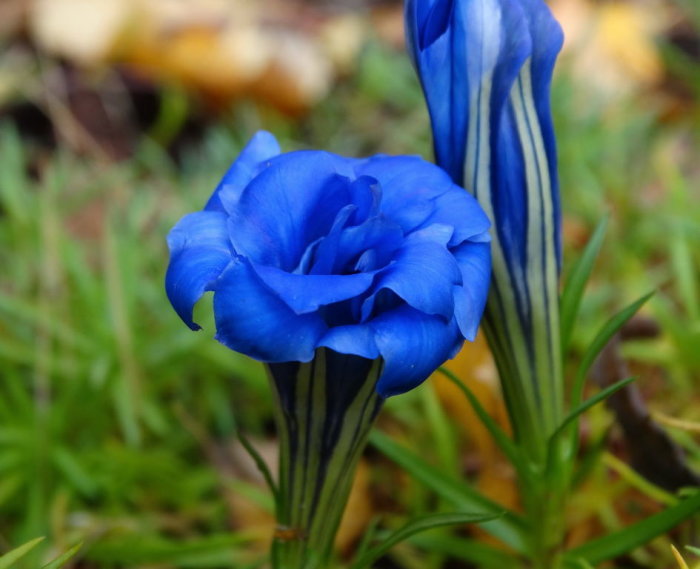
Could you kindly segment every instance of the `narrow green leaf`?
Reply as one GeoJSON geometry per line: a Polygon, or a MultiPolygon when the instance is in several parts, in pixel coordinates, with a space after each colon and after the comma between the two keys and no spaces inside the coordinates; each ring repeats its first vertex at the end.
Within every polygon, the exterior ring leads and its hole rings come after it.
{"type": "Polygon", "coordinates": [[[502,549],[498,549],[481,541],[445,535],[416,535],[410,539],[410,543],[427,552],[437,553],[468,562],[474,566],[484,569],[501,569],[518,566],[516,560],[508,553],[502,549]]]}
{"type": "Polygon", "coordinates": [[[3,167],[0,171],[0,202],[3,210],[9,214],[11,221],[16,221],[20,225],[26,223],[33,218],[32,198],[33,192],[29,190],[29,182],[26,165],[27,161],[25,144],[16,129],[5,121],[0,132],[0,153],[3,157],[3,167]]]}
{"type": "Polygon", "coordinates": [[[649,517],[622,530],[591,541],[566,553],[566,558],[571,562],[581,558],[594,565],[626,553],[646,543],[671,529],[683,521],[700,512],[700,492],[696,492],[690,497],[680,501],[677,505],[670,507],[659,513],[649,517]]]}
{"type": "Polygon", "coordinates": [[[263,476],[274,498],[275,503],[277,506],[279,493],[271,473],[267,464],[261,455],[248,439],[243,434],[240,429],[236,428],[236,433],[242,445],[256,464],[256,466],[263,476]]]}
{"type": "Polygon", "coordinates": [[[613,472],[631,488],[640,492],[648,498],[657,502],[665,507],[670,507],[678,504],[678,497],[661,487],[648,480],[627,463],[608,451],[601,456],[602,464],[613,472]]]}
{"type": "Polygon", "coordinates": [[[456,434],[454,426],[444,407],[440,402],[436,390],[436,383],[432,383],[419,391],[423,405],[422,413],[430,433],[430,439],[433,443],[436,455],[439,459],[441,468],[453,476],[459,476],[460,470],[459,450],[456,441],[456,434]]]}
{"type": "Polygon", "coordinates": [[[687,545],[686,544],[685,549],[697,555],[700,555],[700,548],[687,545]]]}
{"type": "Polygon", "coordinates": [[[581,256],[572,269],[562,293],[560,301],[561,335],[562,354],[567,353],[576,319],[578,314],[585,286],[590,276],[604,239],[608,221],[607,215],[599,223],[588,242],[581,256]]]}
{"type": "Polygon", "coordinates": [[[82,542],[80,542],[58,557],[42,567],[42,569],[58,569],[62,567],[71,559],[75,556],[82,546],[82,542]]]}
{"type": "Polygon", "coordinates": [[[615,383],[600,391],[590,398],[582,403],[568,414],[557,429],[550,437],[550,443],[561,435],[564,430],[573,422],[579,418],[583,413],[598,403],[606,399],[611,395],[635,380],[635,377],[629,377],[615,383]]]}
{"type": "Polygon", "coordinates": [[[572,398],[571,405],[574,409],[579,406],[582,400],[584,383],[588,372],[591,366],[597,357],[610,340],[619,330],[639,309],[654,293],[654,290],[631,304],[616,314],[606,322],[597,334],[585,353],[577,371],[572,390],[572,398]]]}
{"type": "Polygon", "coordinates": [[[700,320],[700,296],[698,292],[700,285],[698,281],[697,270],[686,235],[682,226],[676,228],[674,234],[669,243],[671,261],[674,273],[674,279],[679,297],[688,315],[691,320],[700,320]]]}
{"type": "Polygon", "coordinates": [[[503,430],[485,410],[478,399],[467,385],[448,369],[441,367],[438,370],[461,390],[467,398],[478,417],[500,449],[506,456],[511,463],[522,476],[527,476],[528,473],[526,469],[521,456],[513,441],[506,434],[503,430]]]}
{"type": "Polygon", "coordinates": [[[247,500],[254,504],[259,508],[273,515],[275,514],[275,505],[274,498],[266,487],[261,487],[257,482],[252,482],[238,478],[233,478],[226,481],[226,486],[236,493],[245,496],[247,500]]]}
{"type": "Polygon", "coordinates": [[[578,558],[570,562],[572,569],[594,569],[593,565],[592,565],[584,559],[582,558],[578,558]]]}
{"type": "Polygon", "coordinates": [[[0,569],[11,569],[14,563],[26,555],[40,543],[44,540],[44,537],[38,537],[12,550],[0,557],[0,569]]]}
{"type": "Polygon", "coordinates": [[[380,519],[379,516],[374,516],[371,520],[363,534],[355,552],[355,557],[360,558],[369,550],[370,545],[374,540],[377,532],[380,519]]]}
{"type": "Polygon", "coordinates": [[[249,544],[252,539],[251,535],[240,532],[228,534],[214,535],[194,540],[183,541],[167,540],[150,536],[132,536],[101,540],[93,544],[85,551],[85,558],[98,564],[119,565],[130,566],[152,564],[175,564],[179,567],[197,567],[198,569],[230,566],[233,559],[243,564],[257,560],[257,555],[250,550],[249,544]]]}
{"type": "Polygon", "coordinates": [[[419,517],[410,521],[405,525],[391,534],[380,544],[369,550],[359,559],[352,564],[351,569],[362,569],[368,567],[388,551],[395,545],[418,533],[439,527],[452,525],[478,523],[492,520],[498,517],[498,515],[465,513],[444,513],[442,514],[433,514],[419,517]]]}
{"type": "MultiPolygon", "coordinates": [[[[426,462],[416,454],[396,443],[390,437],[376,430],[370,434],[369,440],[371,444],[404,469],[416,479],[440,496],[453,504],[455,508],[494,515],[504,512],[504,508],[484,496],[464,482],[457,481],[426,462]]],[[[515,513],[508,511],[498,518],[483,524],[483,529],[505,543],[518,552],[525,552],[527,545],[524,539],[524,521],[515,513]]]]}
{"type": "Polygon", "coordinates": [[[62,446],[56,446],[51,453],[53,462],[61,473],[77,492],[89,498],[93,498],[98,491],[98,486],[94,479],[90,474],[88,469],[84,467],[74,455],[66,448],[62,446]]]}

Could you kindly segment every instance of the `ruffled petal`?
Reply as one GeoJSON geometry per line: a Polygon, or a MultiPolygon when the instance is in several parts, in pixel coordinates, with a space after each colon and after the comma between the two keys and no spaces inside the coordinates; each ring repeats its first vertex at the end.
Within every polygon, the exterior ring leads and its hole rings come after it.
{"type": "Polygon", "coordinates": [[[281,150],[277,141],[271,133],[264,131],[259,131],[253,136],[224,176],[205,206],[204,210],[226,211],[230,212],[237,202],[244,188],[267,164],[270,159],[280,154],[281,150]]]}
{"type": "MultiPolygon", "coordinates": [[[[412,307],[430,315],[439,315],[448,321],[454,313],[454,304],[453,285],[460,283],[462,276],[456,261],[452,254],[442,244],[426,239],[408,239],[396,255],[393,263],[378,274],[374,293],[387,289],[392,291],[412,307]]],[[[367,299],[362,308],[363,319],[368,318],[373,311],[376,294],[367,299]]]]}
{"type": "Polygon", "coordinates": [[[423,224],[435,211],[434,199],[453,188],[453,183],[444,171],[416,156],[385,156],[379,155],[358,162],[355,168],[358,175],[370,176],[380,181],[382,192],[381,212],[390,219],[400,224],[407,234],[423,224]]]}
{"type": "Polygon", "coordinates": [[[337,274],[338,272],[335,268],[339,265],[338,258],[341,252],[339,246],[343,230],[357,211],[358,207],[354,205],[348,205],[340,209],[330,230],[327,235],[316,240],[309,246],[302,257],[300,266],[307,265],[308,269],[302,272],[312,274],[337,274]]]}
{"type": "Polygon", "coordinates": [[[488,233],[491,223],[481,207],[474,197],[457,186],[453,186],[451,191],[446,192],[435,199],[436,206],[434,211],[424,223],[424,227],[435,223],[452,226],[454,230],[448,245],[453,246],[474,238],[478,240],[488,239],[488,233]]]}
{"type": "Polygon", "coordinates": [[[462,284],[454,287],[455,316],[460,330],[463,336],[470,341],[474,340],[485,307],[489,289],[491,266],[490,244],[486,243],[473,244],[469,243],[453,251],[462,275],[462,284]]]}
{"type": "Polygon", "coordinates": [[[231,214],[231,240],[237,252],[260,264],[275,266],[290,272],[297,266],[308,245],[318,238],[328,233],[339,210],[350,203],[349,185],[350,179],[354,174],[349,164],[340,157],[325,152],[309,151],[300,151],[281,155],[273,159],[270,167],[265,169],[245,188],[235,209],[231,214]]]}
{"type": "Polygon", "coordinates": [[[350,221],[350,225],[358,225],[366,221],[369,217],[377,215],[382,198],[382,190],[380,184],[375,178],[364,175],[353,181],[349,188],[351,197],[349,202],[356,206],[356,210],[350,221]]]}
{"type": "Polygon", "coordinates": [[[205,291],[211,290],[211,286],[231,260],[232,254],[227,229],[225,214],[215,211],[205,211],[189,214],[182,218],[170,232],[167,239],[170,251],[170,261],[166,275],[165,284],[167,296],[180,318],[193,330],[197,330],[201,327],[192,321],[193,307],[205,291]]]}
{"type": "Polygon", "coordinates": [[[341,270],[366,272],[375,270],[384,267],[391,260],[395,253],[402,244],[404,239],[403,232],[400,226],[385,217],[374,217],[360,226],[346,228],[340,235],[335,267],[341,270]]]}
{"type": "Polygon", "coordinates": [[[348,275],[304,275],[288,273],[274,267],[259,265],[252,265],[255,271],[263,282],[298,315],[316,311],[322,306],[350,299],[364,293],[373,284],[373,273],[360,273],[348,275]]]}
{"type": "Polygon", "coordinates": [[[319,342],[319,346],[323,346],[331,349],[339,353],[355,355],[370,359],[376,359],[380,354],[375,339],[375,331],[370,325],[364,324],[358,324],[354,325],[338,326],[329,329],[319,342]]]}
{"type": "Polygon", "coordinates": [[[318,314],[295,314],[293,310],[262,282],[247,260],[237,257],[229,266],[216,283],[214,298],[214,308],[217,330],[216,339],[231,349],[265,362],[310,361],[313,357],[318,341],[326,331],[326,325],[318,314]]]}
{"type": "Polygon", "coordinates": [[[452,319],[448,322],[437,316],[431,316],[404,305],[392,311],[385,313],[374,319],[369,323],[375,331],[375,340],[385,364],[377,385],[377,392],[384,397],[400,394],[414,388],[422,382],[453,353],[456,346],[461,340],[456,322],[452,319]]]}

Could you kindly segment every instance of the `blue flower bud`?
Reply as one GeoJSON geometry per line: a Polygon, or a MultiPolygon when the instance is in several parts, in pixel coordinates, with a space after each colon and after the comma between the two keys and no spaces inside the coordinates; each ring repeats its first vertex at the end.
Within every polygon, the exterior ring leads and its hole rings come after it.
{"type": "Polygon", "coordinates": [[[517,437],[541,441],[559,425],[563,404],[559,333],[558,290],[561,250],[561,229],[555,140],[550,108],[549,90],[555,60],[563,42],[562,31],[543,0],[407,0],[405,6],[407,44],[423,88],[432,124],[436,162],[477,198],[493,223],[493,281],[484,321],[489,342],[496,358],[517,437]]]}

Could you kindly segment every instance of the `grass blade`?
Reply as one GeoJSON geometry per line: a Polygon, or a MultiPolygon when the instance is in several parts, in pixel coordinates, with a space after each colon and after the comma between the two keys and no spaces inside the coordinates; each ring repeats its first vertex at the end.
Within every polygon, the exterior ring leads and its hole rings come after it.
{"type": "Polygon", "coordinates": [[[514,443],[494,420],[485,410],[478,399],[467,385],[448,369],[441,367],[438,370],[457,386],[464,393],[478,417],[500,449],[521,475],[527,475],[527,470],[524,466],[520,453],[514,443]]]}
{"type": "Polygon", "coordinates": [[[598,403],[604,400],[636,379],[635,377],[630,377],[615,383],[600,391],[582,403],[568,414],[554,433],[550,436],[550,442],[559,437],[562,433],[570,424],[576,420],[586,411],[598,403]]]}
{"type": "Polygon", "coordinates": [[[674,506],[670,507],[659,513],[649,517],[622,530],[591,541],[570,551],[565,554],[570,566],[574,566],[576,559],[582,558],[592,565],[617,557],[645,544],[696,514],[700,511],[700,492],[696,492],[690,497],[680,501],[674,506]]]}
{"type": "Polygon", "coordinates": [[[602,350],[607,345],[610,340],[620,329],[639,309],[654,293],[654,290],[631,304],[616,314],[604,324],[584,354],[576,375],[572,389],[572,398],[571,405],[574,409],[581,404],[585,379],[591,366],[602,350]]]}
{"type": "Polygon", "coordinates": [[[0,569],[11,569],[17,561],[26,555],[32,550],[41,542],[44,540],[44,537],[38,537],[12,550],[0,557],[0,569]]]}
{"type": "Polygon", "coordinates": [[[574,326],[579,310],[585,286],[590,276],[604,239],[608,221],[607,215],[600,222],[594,231],[581,256],[574,266],[563,290],[560,301],[561,335],[562,354],[566,353],[569,346],[574,326]]]}
{"type": "Polygon", "coordinates": [[[80,542],[58,557],[42,567],[42,569],[58,569],[62,567],[71,559],[75,556],[82,546],[82,542],[80,542]]]}
{"type": "MultiPolygon", "coordinates": [[[[504,511],[503,507],[490,500],[472,488],[465,482],[461,482],[446,475],[441,471],[426,462],[419,456],[398,444],[386,435],[376,430],[370,434],[369,440],[371,444],[404,469],[416,479],[440,496],[453,504],[455,508],[487,514],[496,515],[504,511]]],[[[524,539],[524,521],[513,512],[507,511],[503,516],[483,524],[482,528],[505,543],[518,552],[524,552],[527,546],[524,539]]]]}
{"type": "Polygon", "coordinates": [[[380,544],[370,549],[359,559],[351,565],[351,569],[365,569],[380,558],[395,545],[418,533],[440,527],[452,525],[478,523],[492,520],[498,517],[497,515],[464,513],[444,513],[442,514],[433,514],[419,517],[410,521],[405,525],[391,534],[380,544]]]}
{"type": "Polygon", "coordinates": [[[411,538],[410,542],[425,551],[440,554],[468,562],[472,565],[481,569],[501,569],[518,566],[516,562],[511,555],[502,549],[497,548],[481,541],[466,538],[441,535],[417,535],[411,538]]]}

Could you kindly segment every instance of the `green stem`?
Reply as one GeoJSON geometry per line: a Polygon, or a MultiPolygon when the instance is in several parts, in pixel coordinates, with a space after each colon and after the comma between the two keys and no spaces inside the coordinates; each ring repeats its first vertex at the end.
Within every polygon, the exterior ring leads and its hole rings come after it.
{"type": "Polygon", "coordinates": [[[277,421],[280,437],[279,491],[277,498],[277,526],[272,545],[273,569],[323,569],[329,566],[334,540],[351,488],[357,463],[366,444],[368,434],[384,400],[376,394],[375,386],[381,367],[380,362],[320,349],[310,363],[269,364],[272,386],[277,398],[277,421]]]}
{"type": "Polygon", "coordinates": [[[530,489],[529,495],[526,500],[527,515],[531,523],[531,546],[530,557],[533,569],[558,569],[560,565],[564,533],[563,514],[565,497],[561,492],[545,483],[536,488],[530,489]]]}

